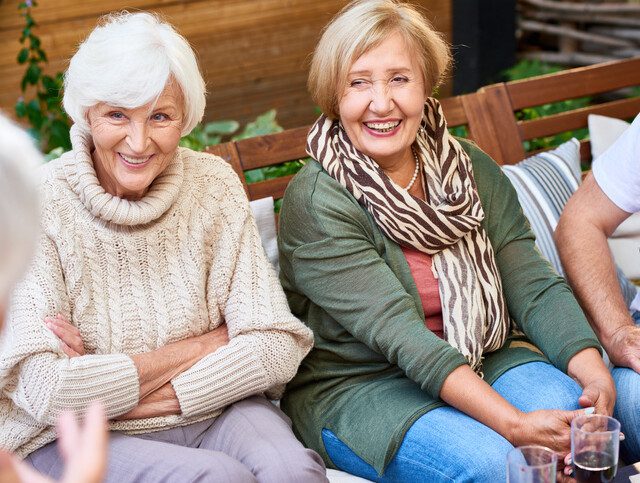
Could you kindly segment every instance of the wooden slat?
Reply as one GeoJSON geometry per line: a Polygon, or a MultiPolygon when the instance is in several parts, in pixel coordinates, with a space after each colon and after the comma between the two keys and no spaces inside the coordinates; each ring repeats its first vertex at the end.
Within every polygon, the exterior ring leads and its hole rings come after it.
{"type": "Polygon", "coordinates": [[[305,150],[307,134],[310,126],[306,126],[283,131],[285,132],[275,134],[246,139],[237,142],[237,147],[240,158],[241,164],[244,170],[254,169],[281,163],[287,161],[307,157],[305,150]]]}
{"type": "Polygon", "coordinates": [[[556,134],[585,127],[587,126],[587,119],[589,114],[596,114],[625,119],[633,117],[640,111],[640,98],[634,98],[632,99],[625,99],[596,105],[548,116],[543,118],[518,122],[519,127],[522,139],[527,140],[556,134]]]}
{"type": "Polygon", "coordinates": [[[216,155],[220,157],[230,164],[240,179],[247,194],[249,193],[245,177],[240,163],[240,159],[235,142],[227,142],[229,143],[224,143],[207,147],[206,152],[216,155]]]}
{"type": "Polygon", "coordinates": [[[616,61],[568,70],[534,78],[509,82],[507,87],[514,110],[519,110],[523,108],[605,92],[640,84],[640,57],[621,61],[616,61]]]}
{"type": "Polygon", "coordinates": [[[467,124],[468,120],[462,102],[461,96],[457,96],[446,98],[440,100],[447,123],[448,127],[454,127],[467,124]]]}
{"type": "Polygon", "coordinates": [[[477,143],[485,150],[484,145],[488,147],[487,153],[492,155],[499,164],[512,164],[521,161],[524,157],[524,151],[514,116],[507,90],[504,84],[496,84],[491,86],[480,89],[477,94],[477,100],[478,106],[476,110],[481,110],[482,118],[474,121],[474,129],[477,133],[481,129],[485,131],[473,136],[477,143]]]}
{"type": "Polygon", "coordinates": [[[295,175],[290,175],[270,180],[248,184],[249,198],[251,201],[271,196],[275,199],[279,199],[283,197],[285,189],[293,177],[295,175]]]}
{"type": "Polygon", "coordinates": [[[476,142],[478,146],[493,158],[498,164],[503,164],[503,158],[500,145],[496,142],[497,138],[495,134],[489,113],[485,107],[478,94],[462,95],[462,101],[468,120],[468,129],[470,138],[476,142]]]}
{"type": "Polygon", "coordinates": [[[580,155],[581,161],[586,162],[591,161],[592,157],[591,152],[591,145],[589,140],[581,140],[580,143],[580,155]]]}

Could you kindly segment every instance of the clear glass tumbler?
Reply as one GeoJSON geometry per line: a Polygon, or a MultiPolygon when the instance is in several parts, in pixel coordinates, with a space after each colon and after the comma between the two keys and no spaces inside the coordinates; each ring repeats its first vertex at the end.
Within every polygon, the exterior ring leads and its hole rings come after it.
{"type": "Polygon", "coordinates": [[[575,417],[571,422],[571,450],[574,468],[574,477],[578,483],[608,483],[615,477],[617,470],[619,450],[620,424],[616,419],[602,415],[593,414],[575,417]]]}
{"type": "Polygon", "coordinates": [[[541,446],[530,445],[532,446],[525,446],[517,447],[510,451],[507,456],[507,483],[556,483],[557,455],[551,449],[541,446]]]}

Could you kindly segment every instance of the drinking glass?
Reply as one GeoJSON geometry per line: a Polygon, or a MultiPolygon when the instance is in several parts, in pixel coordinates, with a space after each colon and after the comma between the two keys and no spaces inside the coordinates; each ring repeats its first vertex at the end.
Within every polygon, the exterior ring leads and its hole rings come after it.
{"type": "Polygon", "coordinates": [[[620,423],[614,418],[602,415],[593,414],[579,416],[573,419],[571,425],[571,450],[574,468],[574,477],[578,483],[607,483],[613,480],[617,471],[619,449],[620,423]]]}
{"type": "Polygon", "coordinates": [[[517,447],[510,451],[507,456],[507,483],[556,483],[557,454],[545,447],[533,445],[517,447]]]}

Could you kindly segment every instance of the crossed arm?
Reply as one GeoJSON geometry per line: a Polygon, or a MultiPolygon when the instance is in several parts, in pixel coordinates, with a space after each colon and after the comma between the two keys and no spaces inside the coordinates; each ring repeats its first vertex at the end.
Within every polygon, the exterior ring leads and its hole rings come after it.
{"type": "MultiPolygon", "coordinates": [[[[180,405],[174,389],[170,382],[175,377],[191,367],[206,355],[215,351],[229,342],[226,324],[223,324],[210,332],[172,343],[149,352],[131,356],[138,373],[140,388],[140,399],[138,405],[126,413],[114,419],[121,420],[138,419],[182,413],[180,405]]],[[[61,348],[69,358],[84,356],[85,350],[80,331],[59,314],[54,317],[47,317],[45,321],[46,325],[60,340],[61,348]]]]}

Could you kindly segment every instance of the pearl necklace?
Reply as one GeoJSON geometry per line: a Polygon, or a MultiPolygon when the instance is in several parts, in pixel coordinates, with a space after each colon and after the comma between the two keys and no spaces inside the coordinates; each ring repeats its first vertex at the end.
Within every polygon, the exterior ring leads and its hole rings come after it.
{"type": "Polygon", "coordinates": [[[412,177],[409,183],[404,189],[408,191],[412,188],[416,181],[418,177],[420,164],[417,156],[414,149],[412,149],[412,153],[415,161],[415,169],[412,177]]]}

